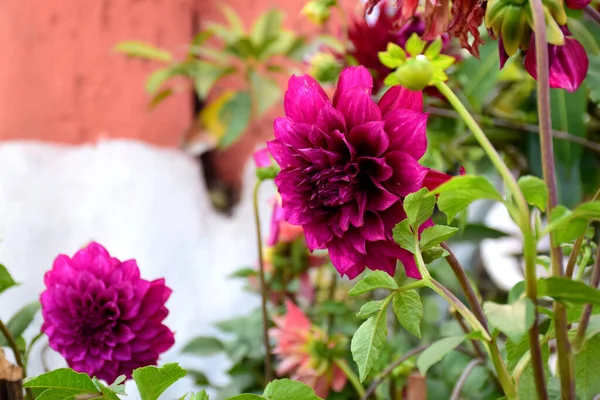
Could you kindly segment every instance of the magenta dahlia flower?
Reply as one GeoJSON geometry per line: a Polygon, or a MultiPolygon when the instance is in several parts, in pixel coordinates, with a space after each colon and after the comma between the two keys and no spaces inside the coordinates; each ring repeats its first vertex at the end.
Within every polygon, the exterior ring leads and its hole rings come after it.
{"type": "Polygon", "coordinates": [[[371,98],[373,80],[365,66],[347,68],[342,72],[332,102],[314,79],[308,75],[291,77],[284,101],[286,117],[276,119],[274,123],[275,140],[268,142],[268,148],[282,170],[275,179],[287,221],[303,227],[309,250],[328,248],[332,263],[340,273],[353,279],[366,268],[381,269],[393,275],[398,258],[402,261],[408,276],[416,278],[420,276],[411,253],[399,247],[392,238],[392,228],[405,218],[402,201],[405,196],[420,189],[428,182],[439,184],[447,175],[430,170],[418,163],[427,148],[426,128],[427,114],[422,112],[423,101],[421,92],[413,92],[398,86],[387,91],[377,104],[371,98]]]}
{"type": "MultiPolygon", "coordinates": [[[[562,88],[568,91],[573,92],[579,88],[586,76],[589,66],[589,59],[583,46],[575,39],[571,38],[571,33],[565,25],[560,28],[565,36],[565,42],[563,46],[548,45],[549,69],[549,79],[550,87],[555,88],[562,88]]],[[[529,47],[526,53],[524,62],[525,68],[532,77],[537,80],[537,70],[535,38],[535,34],[532,34],[529,47]]]]}
{"type": "Polygon", "coordinates": [[[44,320],[42,331],[48,336],[50,347],[60,353],[74,370],[111,382],[121,375],[131,376],[132,371],[139,367],[156,364],[159,354],[170,348],[174,343],[174,335],[162,322],[168,313],[165,303],[171,292],[162,278],[151,282],[141,278],[135,259],[122,262],[112,256],[98,243],[93,242],[73,256],[60,255],[55,259],[52,269],[45,274],[44,281],[47,289],[41,294],[42,313],[44,320]]]}

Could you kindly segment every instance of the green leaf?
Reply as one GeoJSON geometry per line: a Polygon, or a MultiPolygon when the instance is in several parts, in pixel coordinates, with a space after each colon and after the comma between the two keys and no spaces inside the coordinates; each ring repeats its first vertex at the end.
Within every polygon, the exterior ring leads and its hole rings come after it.
{"type": "Polygon", "coordinates": [[[364,304],[360,309],[356,316],[360,319],[366,319],[380,311],[386,300],[382,299],[383,300],[378,300],[370,301],[364,304]]]}
{"type": "Polygon", "coordinates": [[[393,302],[393,309],[396,316],[401,325],[409,332],[421,339],[420,324],[423,314],[423,306],[419,294],[414,290],[409,290],[407,291],[399,292],[394,295],[393,302]]]}
{"type": "Polygon", "coordinates": [[[114,47],[114,51],[126,54],[127,56],[160,61],[167,62],[171,61],[173,57],[171,53],[166,50],[158,48],[153,45],[152,44],[140,41],[122,41],[114,47]]]}
{"type": "Polygon", "coordinates": [[[409,194],[404,201],[403,206],[410,224],[414,231],[418,230],[420,226],[430,218],[434,210],[436,200],[434,196],[429,192],[427,188],[423,188],[417,192],[409,194]]]}
{"type": "Polygon", "coordinates": [[[467,99],[477,112],[481,112],[486,101],[489,97],[498,81],[499,73],[499,58],[497,44],[489,40],[487,43],[479,47],[480,51],[480,58],[472,57],[464,59],[459,65],[459,72],[464,81],[463,92],[467,99]]]}
{"type": "Polygon", "coordinates": [[[278,379],[270,382],[265,389],[264,396],[270,400],[323,400],[317,396],[312,388],[301,382],[285,379],[278,379]]]}
{"type": "Polygon", "coordinates": [[[236,396],[230,397],[226,400],[268,400],[265,397],[254,394],[242,394],[236,396]]]}
{"type": "Polygon", "coordinates": [[[592,55],[588,54],[589,61],[589,65],[588,74],[585,83],[589,87],[590,91],[589,98],[596,103],[600,103],[600,55],[592,55]]]}
{"type": "Polygon", "coordinates": [[[509,292],[508,299],[508,303],[514,303],[514,302],[519,300],[524,295],[525,291],[525,281],[520,281],[513,286],[509,292]]]}
{"type": "Polygon", "coordinates": [[[530,350],[529,339],[528,335],[524,335],[519,341],[515,342],[509,338],[506,342],[507,360],[507,366],[509,371],[513,371],[516,366],[524,355],[530,350]]]}
{"type": "Polygon", "coordinates": [[[424,53],[424,54],[429,60],[433,60],[434,59],[439,55],[440,55],[442,48],[442,42],[441,38],[439,38],[429,44],[426,49],[424,53]]]}
{"type": "Polygon", "coordinates": [[[169,78],[173,76],[173,69],[170,67],[166,67],[164,68],[160,68],[154,71],[148,78],[146,82],[146,86],[145,88],[147,93],[152,94],[156,92],[169,78]]]}
{"type": "Polygon", "coordinates": [[[78,373],[69,368],[62,368],[25,380],[23,386],[42,393],[35,400],[76,400],[78,396],[85,395],[97,395],[92,398],[107,398],[102,395],[89,376],[83,373],[78,373]]]}
{"type": "Polygon", "coordinates": [[[441,225],[436,225],[426,228],[421,234],[421,240],[420,242],[422,251],[424,251],[439,245],[444,242],[451,238],[460,229],[453,227],[441,225]]]}
{"type": "Polygon", "coordinates": [[[486,199],[502,201],[502,197],[488,180],[482,176],[468,175],[453,178],[433,191],[439,195],[438,202],[439,209],[447,214],[449,222],[453,219],[456,214],[466,209],[474,200],[486,199]]]}
{"type": "Polygon", "coordinates": [[[246,267],[238,270],[237,270],[228,276],[234,278],[245,278],[258,275],[258,271],[254,268],[250,267],[246,267]]]}
{"type": "MultiPolygon", "coordinates": [[[[17,312],[8,322],[6,326],[8,330],[15,339],[21,337],[25,330],[26,330],[33,320],[40,308],[40,303],[36,301],[24,307],[17,312]]],[[[6,340],[2,334],[0,334],[0,347],[7,346],[6,340]]]]}
{"type": "Polygon", "coordinates": [[[404,219],[403,221],[396,225],[393,229],[393,237],[396,243],[402,248],[409,251],[414,254],[416,253],[416,249],[415,238],[413,232],[411,231],[410,224],[408,219],[404,219]]]}
{"type": "Polygon", "coordinates": [[[218,144],[223,148],[227,147],[235,142],[246,129],[249,123],[251,114],[251,99],[249,93],[244,91],[238,92],[225,103],[219,113],[219,118],[227,128],[226,132],[218,144]]]}
{"type": "Polygon", "coordinates": [[[349,295],[354,296],[362,294],[371,291],[375,289],[387,289],[394,290],[398,289],[398,286],[393,277],[392,277],[387,273],[383,271],[369,271],[365,277],[361,280],[357,282],[353,288],[349,291],[349,295]]]}
{"type": "Polygon", "coordinates": [[[222,352],[224,349],[223,343],[219,340],[215,338],[211,337],[196,337],[186,344],[184,348],[182,349],[182,353],[192,354],[202,356],[207,356],[222,352]]]}
{"type": "Polygon", "coordinates": [[[447,354],[453,350],[463,342],[465,338],[464,336],[455,336],[442,339],[434,343],[421,354],[417,360],[417,366],[422,376],[426,374],[429,368],[444,358],[447,354]]]}
{"type": "MultiPolygon", "coordinates": [[[[209,397],[203,389],[201,392],[195,394],[193,393],[189,393],[181,397],[179,400],[209,400],[209,397]]],[[[262,400],[262,397],[258,397],[261,398],[262,400]]]]}
{"type": "Polygon", "coordinates": [[[511,304],[503,305],[491,302],[484,302],[483,308],[490,324],[500,331],[506,334],[512,341],[517,342],[521,340],[522,336],[526,334],[534,323],[535,313],[535,307],[532,301],[528,297],[517,301],[511,304]]]}
{"type": "Polygon", "coordinates": [[[583,304],[590,303],[596,305],[600,305],[600,291],[582,282],[562,277],[552,277],[548,278],[543,278],[538,280],[538,296],[541,297],[545,296],[550,297],[558,301],[576,304],[583,304]]]}
{"type": "Polygon", "coordinates": [[[425,264],[429,264],[438,259],[443,257],[447,257],[449,253],[446,250],[439,246],[434,246],[422,252],[423,262],[424,260],[425,264]]]}
{"type": "Polygon", "coordinates": [[[226,4],[222,3],[218,3],[220,8],[226,19],[229,24],[228,28],[229,28],[232,33],[236,35],[242,35],[245,33],[245,29],[244,24],[242,20],[232,7],[226,4]]]}
{"type": "Polygon", "coordinates": [[[137,369],[133,371],[132,376],[138,388],[140,394],[141,400],[157,400],[164,391],[174,383],[185,376],[186,376],[186,371],[181,368],[177,363],[169,363],[159,368],[154,366],[149,366],[137,369]]]}
{"type": "Polygon", "coordinates": [[[1,293],[11,287],[17,285],[17,284],[9,273],[7,269],[4,265],[0,264],[0,293],[1,293]]]}
{"type": "Polygon", "coordinates": [[[225,69],[217,65],[204,61],[196,60],[194,64],[194,86],[197,94],[200,99],[206,99],[212,88],[219,79],[236,71],[235,67],[225,68],[225,69]]]}
{"type": "MultiPolygon", "coordinates": [[[[519,380],[517,390],[518,388],[519,399],[534,399],[538,398],[536,389],[535,385],[535,381],[532,368],[530,363],[523,371],[519,380]]],[[[548,365],[549,351],[547,343],[542,346],[542,358],[546,376],[550,376],[548,365]]]]}
{"type": "Polygon", "coordinates": [[[546,210],[548,199],[549,194],[548,189],[544,181],[539,178],[532,176],[524,176],[519,179],[518,183],[528,204],[536,207],[542,211],[546,210]]]}
{"type": "Polygon", "coordinates": [[[574,360],[576,392],[581,399],[593,399],[600,391],[600,335],[596,335],[585,342],[580,352],[576,354],[574,360]]]}
{"type": "Polygon", "coordinates": [[[156,95],[152,97],[149,103],[149,109],[153,109],[169,97],[174,93],[173,89],[169,88],[166,88],[157,93],[156,95]]]}
{"type": "Polygon", "coordinates": [[[103,396],[102,398],[113,400],[120,400],[117,394],[125,394],[124,389],[124,385],[114,384],[110,386],[106,386],[100,381],[94,377],[92,381],[96,387],[100,392],[103,396]]]}
{"type": "Polygon", "coordinates": [[[258,116],[261,116],[273,106],[277,103],[281,96],[281,92],[277,83],[273,80],[261,74],[251,70],[250,75],[250,81],[253,95],[253,99],[257,102],[257,106],[258,116]]]}
{"type": "Polygon", "coordinates": [[[425,50],[426,42],[421,39],[415,31],[409,38],[406,43],[405,47],[407,52],[413,57],[415,57],[423,52],[424,48],[425,50]]]}
{"type": "Polygon", "coordinates": [[[277,9],[271,9],[261,15],[253,25],[251,30],[250,37],[253,44],[258,48],[266,48],[270,40],[277,37],[281,29],[281,25],[283,18],[283,13],[277,9]]]}
{"type": "Polygon", "coordinates": [[[360,380],[362,382],[365,380],[373,366],[378,360],[385,345],[387,335],[386,314],[385,310],[383,310],[363,322],[354,335],[351,342],[351,352],[354,360],[358,367],[360,380]]]}

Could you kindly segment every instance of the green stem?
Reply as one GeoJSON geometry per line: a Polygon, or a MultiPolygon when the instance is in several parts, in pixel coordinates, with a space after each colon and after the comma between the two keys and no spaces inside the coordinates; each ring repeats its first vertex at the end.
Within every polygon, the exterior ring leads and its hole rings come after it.
{"type": "Polygon", "coordinates": [[[269,326],[269,320],[267,306],[268,289],[265,280],[265,272],[263,256],[263,251],[261,228],[259,215],[258,198],[259,189],[262,181],[258,180],[255,185],[253,196],[253,200],[258,254],[259,262],[259,271],[261,295],[261,307],[263,330],[263,339],[265,350],[265,385],[269,383],[272,378],[271,355],[271,350],[268,332],[269,326]]]}
{"type": "MultiPolygon", "coordinates": [[[[578,328],[576,339],[575,339],[573,344],[575,349],[579,349],[583,343],[585,339],[586,332],[589,324],[592,311],[592,304],[587,304],[584,309],[578,328]]],[[[598,256],[595,261],[593,268],[592,275],[590,282],[590,287],[597,288],[600,281],[600,256],[598,256]]],[[[582,269],[584,268],[582,265],[582,269]]]]}
{"type": "Polygon", "coordinates": [[[38,340],[44,336],[44,334],[45,333],[41,332],[33,338],[29,345],[30,346],[27,346],[24,357],[24,365],[27,366],[28,364],[30,353],[34,345],[38,340]]]}
{"type": "Polygon", "coordinates": [[[591,257],[591,252],[589,248],[585,249],[583,254],[581,263],[580,264],[576,275],[575,280],[581,281],[583,278],[584,273],[587,265],[591,257]]]}
{"type": "MultiPolygon", "coordinates": [[[[549,58],[544,6],[541,0],[529,0],[533,21],[533,29],[535,33],[535,39],[537,71],[537,94],[541,155],[544,179],[549,191],[548,206],[548,214],[558,205],[558,192],[554,156],[553,141],[551,131],[552,127],[550,105],[549,58]]],[[[565,305],[555,301],[554,306],[555,320],[558,373],[561,385],[561,396],[562,400],[575,399],[575,387],[572,355],[568,335],[568,328],[565,305]]],[[[552,233],[550,237],[551,246],[552,276],[563,276],[563,255],[560,247],[555,245],[552,233]]]]}
{"type": "Polygon", "coordinates": [[[365,390],[360,381],[358,377],[350,367],[345,360],[337,359],[339,360],[335,360],[336,365],[342,370],[349,380],[355,389],[357,393],[359,398],[362,398],[365,394],[365,390]]]}
{"type": "MultiPolygon", "coordinates": [[[[27,370],[22,358],[21,353],[15,340],[15,339],[1,319],[0,322],[0,332],[5,338],[14,355],[17,366],[21,368],[22,374],[22,379],[25,379],[27,376],[27,370]]],[[[30,388],[26,388],[26,396],[28,400],[33,400],[34,398],[33,394],[30,388]]]]}

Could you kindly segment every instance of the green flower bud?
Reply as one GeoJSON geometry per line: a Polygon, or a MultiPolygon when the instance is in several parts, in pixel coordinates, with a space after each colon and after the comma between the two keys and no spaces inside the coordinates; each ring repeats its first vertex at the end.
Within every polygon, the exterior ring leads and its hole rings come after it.
{"type": "Polygon", "coordinates": [[[428,86],[433,77],[434,68],[424,55],[418,55],[415,57],[409,59],[399,67],[385,79],[385,84],[390,85],[400,85],[408,89],[416,91],[422,90],[428,86]]]}
{"type": "Polygon", "coordinates": [[[341,63],[336,59],[334,55],[328,52],[317,52],[309,61],[309,66],[308,73],[321,83],[330,82],[335,82],[336,79],[341,71],[342,67],[341,63]]]}

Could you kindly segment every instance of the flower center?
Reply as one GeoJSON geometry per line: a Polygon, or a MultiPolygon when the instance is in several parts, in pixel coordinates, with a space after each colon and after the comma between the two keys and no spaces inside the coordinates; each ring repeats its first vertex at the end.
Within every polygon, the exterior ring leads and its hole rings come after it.
{"type": "Polygon", "coordinates": [[[78,325],[82,336],[92,338],[104,337],[108,334],[111,334],[117,323],[120,313],[117,305],[114,301],[110,301],[100,298],[94,298],[89,292],[82,300],[82,307],[79,311],[78,320],[78,325]]]}
{"type": "Polygon", "coordinates": [[[357,163],[350,163],[345,165],[336,165],[326,169],[316,172],[311,178],[312,183],[316,189],[311,194],[309,201],[312,208],[333,207],[337,207],[354,200],[354,195],[358,181],[359,169],[357,163]]]}

